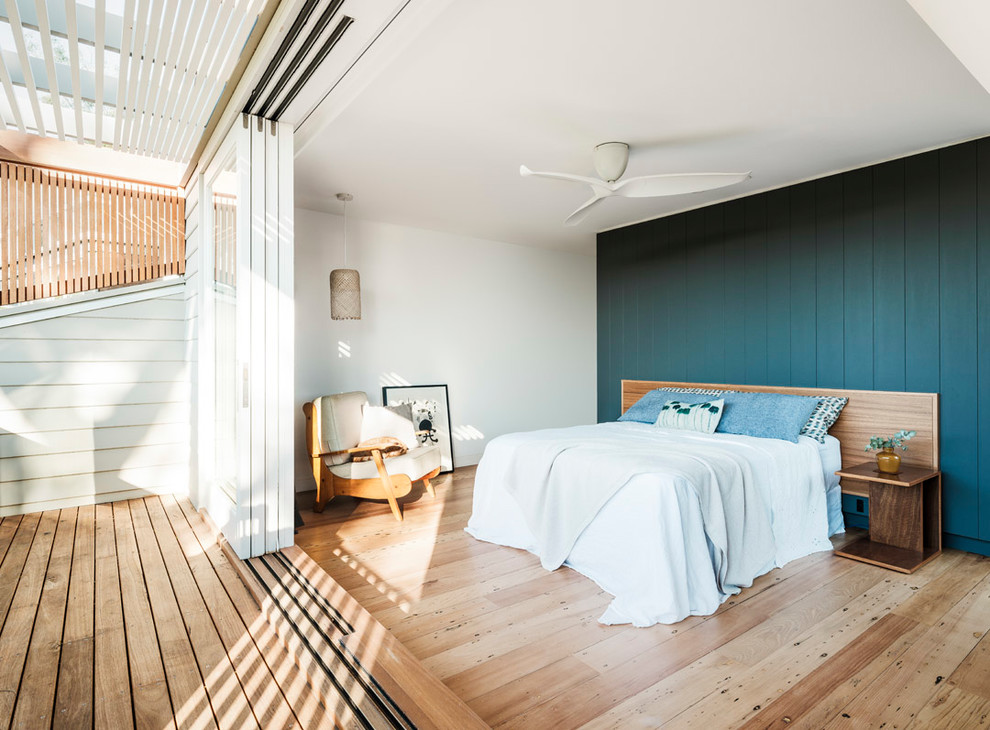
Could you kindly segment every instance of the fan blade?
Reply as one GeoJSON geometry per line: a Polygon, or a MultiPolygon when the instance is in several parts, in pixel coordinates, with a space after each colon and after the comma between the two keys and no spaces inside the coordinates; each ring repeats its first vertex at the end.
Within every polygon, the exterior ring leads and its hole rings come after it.
{"type": "Polygon", "coordinates": [[[586,184],[592,187],[596,193],[612,194],[612,186],[600,179],[564,173],[533,171],[524,165],[520,165],[520,175],[524,177],[535,176],[553,179],[586,184]]]}
{"type": "Polygon", "coordinates": [[[615,194],[624,197],[655,197],[702,192],[743,182],[750,177],[750,172],[745,173],[693,173],[653,175],[629,178],[615,184],[615,194]]]}
{"type": "Polygon", "coordinates": [[[568,226],[578,225],[586,219],[590,212],[593,206],[606,198],[612,196],[611,191],[606,195],[596,195],[584,203],[577,209],[565,220],[564,224],[568,226]]]}

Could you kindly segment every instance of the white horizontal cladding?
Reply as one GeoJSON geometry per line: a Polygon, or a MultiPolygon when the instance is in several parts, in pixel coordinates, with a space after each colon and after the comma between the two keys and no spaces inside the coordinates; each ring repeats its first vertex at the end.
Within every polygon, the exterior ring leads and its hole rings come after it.
{"type": "Polygon", "coordinates": [[[0,433],[0,453],[5,458],[35,456],[60,457],[64,454],[83,452],[87,453],[102,450],[149,446],[159,444],[176,444],[176,453],[186,450],[183,440],[187,438],[189,428],[185,422],[164,422],[137,426],[122,426],[41,432],[34,433],[29,438],[9,433],[0,433]]]}
{"type": "Polygon", "coordinates": [[[6,389],[0,400],[0,412],[46,410],[53,408],[104,407],[114,407],[123,403],[134,404],[188,403],[189,391],[188,381],[180,380],[169,382],[129,382],[78,384],[32,384],[6,389]]]}
{"type": "Polygon", "coordinates": [[[36,510],[103,502],[149,494],[188,492],[190,385],[186,349],[186,304],[183,281],[171,285],[145,288],[137,297],[99,292],[94,299],[39,309],[52,317],[32,318],[0,328],[0,514],[14,514],[36,510]]]}
{"type": "Polygon", "coordinates": [[[169,276],[148,283],[129,285],[120,288],[81,292],[16,304],[9,304],[0,308],[0,329],[17,326],[31,322],[59,318],[90,311],[117,307],[139,301],[164,298],[184,292],[185,284],[183,276],[169,276]]]}
{"type": "Polygon", "coordinates": [[[121,404],[109,406],[55,407],[31,410],[9,410],[0,412],[0,429],[26,436],[36,433],[65,430],[92,429],[182,421],[188,419],[188,404],[182,402],[149,404],[121,404]]]}
{"type": "MultiPolygon", "coordinates": [[[[74,315],[70,317],[71,327],[66,328],[66,320],[62,318],[24,324],[17,328],[17,338],[50,341],[68,340],[75,341],[93,341],[104,342],[110,340],[140,340],[160,342],[184,340],[184,321],[180,319],[157,319],[152,327],[130,326],[121,323],[119,316],[103,318],[91,315],[74,315]]],[[[183,310],[180,301],[178,308],[172,307],[170,314],[183,310]]]]}
{"type": "Polygon", "coordinates": [[[181,361],[184,356],[183,339],[166,341],[149,338],[149,331],[154,331],[152,326],[142,330],[134,329],[132,340],[110,339],[21,339],[16,341],[0,336],[0,363],[15,362],[144,362],[181,361]]]}
{"type": "Polygon", "coordinates": [[[165,361],[115,362],[73,362],[69,365],[59,361],[29,361],[25,362],[0,362],[0,386],[6,394],[7,386],[22,386],[46,383],[62,385],[89,385],[146,382],[179,382],[188,379],[185,368],[177,368],[174,362],[165,361]]]}
{"type": "Polygon", "coordinates": [[[86,504],[94,504],[142,496],[171,493],[182,493],[175,486],[184,482],[186,464],[174,464],[122,469],[3,484],[0,516],[86,504]]]}
{"type": "Polygon", "coordinates": [[[65,453],[54,456],[50,454],[0,459],[0,480],[5,486],[5,493],[15,491],[11,485],[24,484],[32,480],[39,480],[38,489],[45,489],[42,483],[52,478],[79,475],[90,475],[94,473],[114,473],[130,469],[167,466],[183,462],[184,446],[171,443],[146,445],[129,445],[119,448],[65,453]]]}

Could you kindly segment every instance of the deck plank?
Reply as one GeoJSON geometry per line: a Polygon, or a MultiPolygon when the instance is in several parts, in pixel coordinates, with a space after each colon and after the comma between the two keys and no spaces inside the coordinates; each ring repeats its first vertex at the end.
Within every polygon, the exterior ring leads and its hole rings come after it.
{"type": "Polygon", "coordinates": [[[177,601],[176,610],[185,624],[186,631],[219,727],[223,729],[258,728],[258,722],[232,665],[210,612],[190,572],[189,567],[157,498],[148,498],[141,503],[147,512],[142,514],[141,521],[148,520],[149,532],[157,538],[158,549],[177,601]]]}
{"type": "Polygon", "coordinates": [[[194,654],[178,603],[145,507],[144,499],[128,501],[134,533],[147,587],[154,626],[157,633],[163,665],[176,723],[181,727],[191,726],[209,729],[217,727],[214,709],[194,654]]]}
{"type": "Polygon", "coordinates": [[[53,723],[54,728],[85,728],[93,725],[94,663],[95,546],[95,509],[92,505],[79,508],[76,521],[62,641],[53,723]]]}
{"type": "Polygon", "coordinates": [[[168,564],[182,556],[198,591],[209,610],[220,638],[259,723],[266,728],[283,728],[296,726],[297,720],[291,706],[247,631],[230,598],[200,546],[173,497],[168,496],[148,502],[149,513],[162,545],[170,543],[167,531],[172,533],[171,541],[179,552],[167,551],[175,557],[166,560],[168,564]]]}
{"type": "Polygon", "coordinates": [[[282,641],[199,513],[186,500],[165,496],[0,518],[0,728],[127,728],[214,727],[217,716],[223,728],[311,728],[329,730],[339,726],[292,653],[282,641]]]}
{"type": "Polygon", "coordinates": [[[50,679],[58,675],[74,540],[78,509],[61,509],[46,569],[21,683],[19,699],[13,721],[13,727],[43,727],[52,724],[56,684],[50,679]]]}
{"type": "Polygon", "coordinates": [[[134,728],[134,713],[132,707],[132,695],[128,663],[128,647],[125,630],[121,586],[118,571],[114,509],[109,503],[95,506],[95,543],[94,622],[94,693],[93,697],[94,717],[97,727],[134,728]]]}
{"type": "Polygon", "coordinates": [[[128,502],[114,502],[113,515],[116,543],[116,549],[123,613],[135,724],[138,730],[160,730],[175,721],[161,652],[131,518],[128,502]]]}
{"type": "Polygon", "coordinates": [[[0,565],[0,629],[3,626],[21,576],[41,518],[42,512],[25,515],[17,525],[17,530],[0,565]]]}
{"type": "MultiPolygon", "coordinates": [[[[319,693],[312,687],[298,655],[291,653],[263,614],[241,579],[224,555],[211,531],[188,500],[176,500],[176,506],[181,512],[204,554],[211,564],[248,631],[249,637],[254,640],[268,667],[286,693],[294,697],[293,708],[304,727],[321,729],[338,727],[332,709],[327,707],[319,693]]],[[[173,524],[179,524],[175,511],[164,497],[173,524]]]]}
{"type": "Polygon", "coordinates": [[[19,526],[21,519],[19,515],[0,518],[0,565],[2,565],[7,551],[11,544],[19,526]]]}
{"type": "MultiPolygon", "coordinates": [[[[16,705],[22,700],[18,693],[27,656],[35,619],[38,609],[59,517],[59,511],[49,511],[42,514],[31,537],[30,547],[22,568],[14,579],[15,588],[0,634],[0,730],[5,730],[12,725],[16,705]]],[[[26,534],[31,534],[30,525],[22,521],[22,525],[26,534]]]]}

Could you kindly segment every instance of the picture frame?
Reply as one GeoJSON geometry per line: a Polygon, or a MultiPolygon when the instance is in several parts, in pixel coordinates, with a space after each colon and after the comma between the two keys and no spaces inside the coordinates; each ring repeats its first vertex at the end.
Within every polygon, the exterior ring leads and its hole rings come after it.
{"type": "Polygon", "coordinates": [[[427,431],[418,437],[421,444],[435,443],[440,447],[441,459],[441,473],[449,473],[453,471],[453,463],[450,416],[449,411],[448,389],[446,384],[433,384],[429,385],[382,386],[382,402],[386,407],[408,403],[412,406],[414,425],[417,431],[427,431]]]}

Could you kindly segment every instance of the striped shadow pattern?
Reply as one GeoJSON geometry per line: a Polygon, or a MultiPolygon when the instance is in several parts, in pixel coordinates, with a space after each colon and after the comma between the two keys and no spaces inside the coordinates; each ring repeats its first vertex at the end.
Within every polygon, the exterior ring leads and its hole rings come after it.
{"type": "Polygon", "coordinates": [[[346,647],[345,640],[355,632],[354,627],[282,553],[272,553],[246,561],[245,565],[269,597],[263,604],[270,621],[282,627],[291,627],[292,634],[282,636],[299,657],[301,653],[311,660],[310,682],[323,690],[323,699],[344,726],[374,729],[414,730],[416,726],[353,652],[346,647]],[[322,676],[315,677],[313,671],[316,667],[322,676]]]}

